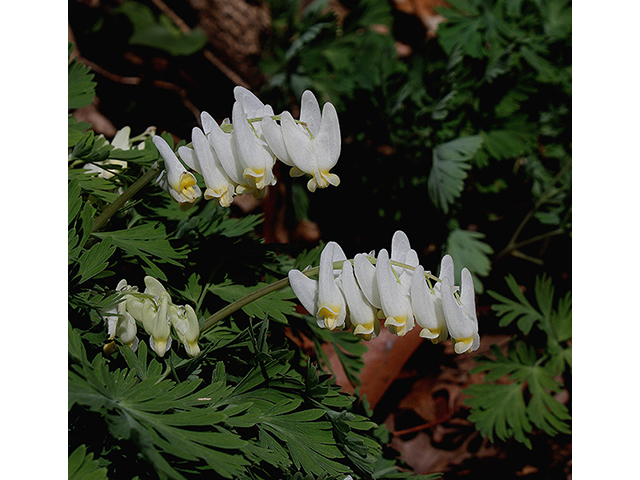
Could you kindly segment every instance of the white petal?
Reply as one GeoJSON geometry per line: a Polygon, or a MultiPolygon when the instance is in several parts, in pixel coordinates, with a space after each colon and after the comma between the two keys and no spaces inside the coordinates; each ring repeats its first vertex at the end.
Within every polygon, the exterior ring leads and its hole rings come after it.
{"type": "Polygon", "coordinates": [[[288,153],[291,160],[296,167],[307,174],[313,175],[316,170],[316,161],[309,135],[298,125],[297,125],[289,112],[283,112],[281,118],[281,125],[284,142],[288,153]]]}
{"type": "Polygon", "coordinates": [[[207,187],[205,194],[205,199],[220,198],[222,204],[227,207],[230,202],[232,193],[234,188],[218,161],[210,144],[204,134],[199,128],[195,127],[192,132],[192,140],[199,165],[207,187]]]}
{"type": "Polygon", "coordinates": [[[218,125],[214,118],[207,112],[203,111],[201,114],[201,121],[203,129],[205,135],[209,134],[215,127],[213,125],[218,126],[218,125]]]}
{"type": "Polygon", "coordinates": [[[268,116],[263,118],[262,123],[262,132],[270,148],[277,158],[290,167],[294,165],[286,149],[281,128],[271,117],[268,116]]]}
{"type": "MultiPolygon", "coordinates": [[[[402,263],[405,263],[406,256],[410,249],[410,242],[406,234],[403,231],[399,230],[394,233],[392,238],[391,247],[391,251],[390,260],[402,263]]],[[[403,269],[399,267],[393,267],[399,274],[403,269]]]]}
{"type": "Polygon", "coordinates": [[[190,168],[199,173],[203,173],[198,162],[196,154],[194,149],[184,146],[178,147],[178,154],[185,164],[190,168]]]}
{"type": "Polygon", "coordinates": [[[455,281],[454,270],[454,264],[453,260],[451,256],[447,254],[442,258],[440,268],[439,278],[441,279],[446,276],[450,278],[451,283],[453,286],[455,281]]]}
{"type": "Polygon", "coordinates": [[[342,269],[342,287],[349,310],[350,319],[353,326],[362,325],[369,329],[373,332],[374,323],[377,319],[376,310],[367,300],[358,286],[353,272],[353,268],[350,262],[344,261],[342,269]]]}
{"type": "MultiPolygon", "coordinates": [[[[245,183],[242,173],[244,168],[234,153],[234,149],[232,145],[233,133],[225,133],[218,124],[214,120],[212,123],[207,121],[207,126],[212,129],[208,133],[208,139],[216,154],[224,170],[231,180],[237,184],[241,184],[245,183]]],[[[203,127],[206,133],[205,123],[203,118],[203,127]]]]}
{"type": "Polygon", "coordinates": [[[303,92],[301,99],[300,122],[306,123],[314,137],[318,134],[322,120],[322,116],[319,104],[314,94],[311,91],[307,90],[303,92]]]}
{"type": "Polygon", "coordinates": [[[265,106],[258,98],[257,96],[247,89],[237,85],[234,89],[234,98],[241,104],[247,118],[261,117],[263,113],[265,106]]]}
{"type": "Polygon", "coordinates": [[[166,290],[162,284],[155,278],[150,276],[145,276],[144,281],[146,286],[145,293],[148,293],[157,298],[158,298],[163,294],[167,294],[166,290]]]}
{"type": "Polygon", "coordinates": [[[411,279],[411,288],[410,295],[413,313],[417,324],[423,328],[420,336],[431,339],[435,343],[446,339],[448,333],[440,300],[429,288],[426,281],[423,267],[418,265],[411,279]]]}
{"type": "Polygon", "coordinates": [[[387,319],[387,323],[394,326],[402,326],[409,322],[413,322],[413,317],[408,292],[404,292],[401,286],[398,282],[391,268],[389,257],[386,249],[382,249],[379,254],[376,265],[376,274],[382,307],[384,314],[387,319]]]}
{"type": "MultiPolygon", "coordinates": [[[[247,176],[246,168],[250,168],[256,175],[264,175],[268,177],[268,174],[272,164],[272,158],[270,154],[264,146],[259,144],[259,140],[244,116],[241,105],[237,102],[233,105],[233,113],[232,117],[233,121],[234,133],[233,137],[236,144],[239,159],[244,168],[243,175],[247,176]]],[[[271,181],[270,177],[266,183],[271,181]]]]}
{"type": "Polygon", "coordinates": [[[294,293],[303,306],[311,315],[315,316],[317,312],[317,305],[318,285],[317,281],[308,277],[298,270],[293,269],[289,271],[288,276],[292,289],[294,293]]]}
{"type": "Polygon", "coordinates": [[[367,259],[367,255],[363,254],[357,254],[354,259],[354,271],[359,285],[364,295],[373,306],[379,309],[381,308],[380,298],[376,276],[376,267],[367,259]]]}
{"type": "Polygon", "coordinates": [[[326,327],[332,330],[339,327],[343,326],[346,316],[346,306],[344,298],[335,280],[333,272],[334,247],[338,245],[334,242],[329,242],[322,251],[320,258],[318,286],[317,319],[324,319],[326,327]]]}
{"type": "Polygon", "coordinates": [[[315,149],[317,165],[320,172],[326,172],[336,165],[340,154],[341,144],[341,140],[339,124],[336,109],[331,103],[326,103],[323,108],[322,119],[319,132],[315,137],[316,144],[315,149]]]}
{"type": "Polygon", "coordinates": [[[180,191],[180,182],[183,174],[188,172],[186,170],[166,141],[160,136],[156,135],[152,139],[153,142],[163,159],[165,167],[167,171],[167,180],[170,187],[177,191],[180,191]]]}
{"type": "Polygon", "coordinates": [[[130,146],[129,144],[129,140],[131,129],[129,126],[124,126],[121,130],[117,131],[111,142],[111,145],[116,148],[124,150],[129,150],[130,146]]]}

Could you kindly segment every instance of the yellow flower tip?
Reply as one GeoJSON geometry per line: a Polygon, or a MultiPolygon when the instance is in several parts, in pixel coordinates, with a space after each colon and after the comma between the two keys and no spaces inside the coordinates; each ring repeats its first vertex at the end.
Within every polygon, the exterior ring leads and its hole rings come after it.
{"type": "Polygon", "coordinates": [[[431,340],[433,344],[440,343],[438,339],[440,335],[440,328],[436,329],[423,328],[420,332],[419,335],[420,337],[425,338],[431,340]]]}
{"type": "Polygon", "coordinates": [[[185,342],[185,350],[186,348],[187,353],[190,357],[194,357],[196,356],[200,353],[200,349],[198,344],[197,341],[195,342],[185,342]]]}
{"type": "Polygon", "coordinates": [[[180,193],[189,199],[192,203],[197,197],[196,191],[193,187],[197,185],[195,177],[189,172],[186,172],[181,175],[178,191],[180,193]]]}
{"type": "Polygon", "coordinates": [[[215,189],[207,188],[204,194],[204,198],[207,200],[217,199],[220,205],[225,208],[230,206],[232,202],[232,195],[228,188],[219,189],[215,189]]]}
{"type": "Polygon", "coordinates": [[[466,337],[468,338],[457,339],[453,339],[455,343],[454,345],[454,349],[456,353],[461,354],[466,352],[471,348],[473,341],[472,337],[466,337]]]}
{"type": "Polygon", "coordinates": [[[290,169],[289,174],[292,177],[299,177],[305,175],[305,172],[301,170],[297,167],[294,166],[290,169]]]}

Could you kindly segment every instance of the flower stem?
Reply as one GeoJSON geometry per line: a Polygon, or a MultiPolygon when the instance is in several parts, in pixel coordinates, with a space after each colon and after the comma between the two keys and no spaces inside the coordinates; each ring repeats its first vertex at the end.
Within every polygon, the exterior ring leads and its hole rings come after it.
{"type": "Polygon", "coordinates": [[[146,185],[149,181],[158,176],[160,170],[157,162],[155,162],[149,170],[144,175],[139,178],[131,185],[112,203],[95,219],[93,224],[92,233],[97,231],[104,226],[107,222],[123,205],[146,185]]]}
{"type": "MultiPolygon", "coordinates": [[[[270,293],[285,287],[289,285],[289,278],[286,277],[275,282],[265,286],[233,302],[225,307],[219,310],[205,320],[201,330],[201,334],[213,327],[218,322],[252,302],[270,293]]],[[[307,276],[311,276],[319,273],[319,266],[318,266],[301,271],[307,276]]],[[[391,260],[392,265],[413,270],[415,270],[415,267],[391,260]]],[[[340,269],[345,261],[353,262],[353,260],[338,261],[333,263],[333,269],[340,269]]],[[[442,281],[439,278],[429,273],[425,272],[425,276],[438,282],[442,281]]],[[[375,257],[367,257],[372,264],[376,263],[375,257]]]]}

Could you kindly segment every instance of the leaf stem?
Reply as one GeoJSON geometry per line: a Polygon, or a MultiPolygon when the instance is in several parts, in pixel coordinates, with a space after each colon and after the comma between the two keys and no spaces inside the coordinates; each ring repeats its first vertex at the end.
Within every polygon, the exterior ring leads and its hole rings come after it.
{"type": "Polygon", "coordinates": [[[131,198],[142,189],[145,185],[159,174],[160,169],[156,161],[149,170],[131,185],[112,203],[95,219],[93,224],[92,233],[95,232],[104,226],[111,217],[131,198]]]}

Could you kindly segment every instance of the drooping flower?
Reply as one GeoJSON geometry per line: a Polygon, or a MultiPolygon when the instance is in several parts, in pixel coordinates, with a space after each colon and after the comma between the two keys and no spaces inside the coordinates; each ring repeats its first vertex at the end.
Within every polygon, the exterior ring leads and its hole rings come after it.
{"type": "Polygon", "coordinates": [[[206,187],[204,194],[204,198],[208,200],[213,198],[217,199],[222,207],[228,207],[232,201],[235,188],[234,184],[224,170],[211,144],[200,128],[194,127],[192,131],[192,139],[193,149],[183,146],[179,147],[178,153],[184,162],[192,169],[203,175],[206,187]]]}
{"type": "Polygon", "coordinates": [[[311,279],[298,270],[292,269],[288,275],[292,289],[302,304],[311,315],[315,316],[319,327],[332,330],[344,327],[347,312],[346,303],[340,287],[341,279],[334,275],[333,262],[346,261],[346,256],[339,245],[334,242],[328,242],[321,254],[319,268],[318,280],[311,279]]]}
{"type": "Polygon", "coordinates": [[[414,327],[414,321],[408,289],[401,283],[397,275],[391,267],[389,255],[386,249],[382,249],[378,256],[376,264],[376,278],[383,314],[385,319],[385,325],[391,333],[395,333],[399,336],[403,336],[414,327]]]}
{"type": "Polygon", "coordinates": [[[195,176],[186,170],[166,141],[162,137],[155,135],[152,140],[158,150],[164,161],[165,169],[158,178],[156,183],[166,190],[180,204],[181,208],[189,208],[197,199],[201,195],[201,191],[197,184],[195,176]]]}
{"type": "Polygon", "coordinates": [[[171,305],[169,308],[169,314],[170,320],[180,340],[183,344],[189,356],[193,357],[199,354],[200,349],[197,343],[200,331],[196,313],[190,305],[182,306],[171,305]]]}
{"type": "MultiPolygon", "coordinates": [[[[304,174],[296,166],[287,151],[281,126],[277,124],[275,120],[270,117],[264,117],[262,121],[262,131],[271,149],[278,159],[287,165],[293,167],[292,172],[292,176],[304,174]]],[[[311,91],[307,90],[303,92],[301,99],[300,116],[298,124],[301,128],[308,128],[309,132],[315,136],[318,134],[322,117],[320,108],[317,100],[311,91]]]]}
{"type": "Polygon", "coordinates": [[[377,310],[367,299],[358,285],[353,271],[353,267],[349,261],[345,261],[342,268],[341,281],[342,288],[348,309],[348,317],[353,329],[353,334],[367,340],[379,335],[380,325],[377,315],[377,310]]]}
{"type": "Polygon", "coordinates": [[[319,108],[313,94],[305,92],[302,99],[310,106],[305,109],[304,126],[296,122],[288,111],[281,114],[281,126],[283,139],[287,154],[295,168],[290,172],[294,176],[306,174],[313,176],[306,185],[309,191],[313,192],[318,188],[325,188],[330,185],[339,186],[340,178],[329,170],[336,165],[340,154],[341,141],[338,117],[334,106],[330,103],[325,103],[320,116],[317,115],[319,108]]]}
{"type": "Polygon", "coordinates": [[[142,323],[147,334],[150,335],[150,346],[161,358],[171,346],[169,307],[171,303],[171,298],[159,281],[150,276],[146,276],[144,280],[146,288],[143,296],[136,296],[132,295],[128,296],[126,304],[127,310],[134,318],[142,323]]]}
{"type": "Polygon", "coordinates": [[[430,339],[434,344],[442,341],[446,339],[448,335],[448,331],[442,306],[442,301],[440,295],[440,287],[430,288],[427,284],[424,268],[419,264],[412,275],[410,294],[413,314],[416,322],[422,329],[419,335],[424,338],[430,339]]]}
{"type": "Polygon", "coordinates": [[[373,251],[368,255],[360,253],[354,257],[354,273],[361,290],[363,294],[370,304],[379,310],[382,308],[376,275],[376,268],[368,258],[374,258],[373,251]]]}
{"type": "Polygon", "coordinates": [[[236,147],[233,153],[243,167],[243,176],[248,182],[249,186],[254,188],[252,193],[257,197],[261,196],[265,187],[277,183],[272,171],[275,161],[275,157],[264,138],[260,121],[249,123],[249,120],[273,115],[273,109],[268,105],[264,105],[253,93],[242,87],[234,87],[234,94],[236,101],[233,106],[232,114],[233,132],[232,148],[236,147]]]}
{"type": "MultiPolygon", "coordinates": [[[[131,347],[135,352],[139,342],[137,338],[137,326],[135,320],[126,309],[126,294],[120,303],[105,313],[104,317],[107,322],[108,337],[111,341],[117,336],[123,343],[131,347]]],[[[136,290],[135,287],[129,286],[124,278],[117,284],[116,291],[125,292],[136,290]]]]}
{"type": "Polygon", "coordinates": [[[449,334],[454,342],[454,349],[457,354],[474,351],[479,347],[480,341],[478,331],[478,324],[475,307],[475,295],[472,276],[467,268],[463,268],[461,274],[461,292],[457,298],[456,293],[456,288],[453,284],[453,260],[447,254],[443,260],[441,277],[442,282],[441,289],[442,306],[449,334]]]}

